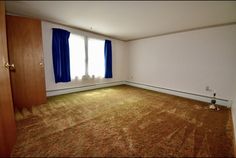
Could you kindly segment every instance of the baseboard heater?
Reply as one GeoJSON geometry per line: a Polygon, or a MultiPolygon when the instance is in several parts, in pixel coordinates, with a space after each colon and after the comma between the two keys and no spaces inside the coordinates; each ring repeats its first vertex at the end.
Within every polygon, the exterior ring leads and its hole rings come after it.
{"type": "MultiPolygon", "coordinates": [[[[192,99],[201,101],[210,103],[212,98],[212,97],[207,96],[203,95],[197,94],[175,90],[167,88],[160,87],[147,84],[135,82],[129,81],[124,82],[128,85],[136,87],[142,88],[159,92],[161,92],[165,93],[182,97],[192,99]]],[[[231,107],[231,103],[232,104],[230,100],[220,98],[216,98],[216,101],[218,105],[222,105],[227,107],[231,107]]]]}
{"type": "MultiPolygon", "coordinates": [[[[198,94],[197,94],[175,90],[167,88],[160,87],[147,84],[129,81],[116,81],[112,82],[109,82],[92,84],[75,87],[64,88],[62,89],[47,90],[47,96],[52,96],[70,93],[89,90],[95,89],[108,87],[112,86],[123,85],[127,85],[141,88],[155,91],[165,93],[182,97],[192,99],[210,103],[210,102],[212,98],[211,97],[198,94]]],[[[226,99],[218,98],[216,98],[216,101],[218,105],[222,105],[227,107],[231,107],[232,102],[226,99]]]]}
{"type": "Polygon", "coordinates": [[[125,84],[125,81],[115,81],[113,82],[107,82],[92,84],[85,85],[76,87],[72,87],[57,89],[47,90],[46,92],[48,97],[51,96],[53,96],[65,94],[76,92],[90,90],[95,89],[108,87],[112,86],[121,85],[125,84]]]}

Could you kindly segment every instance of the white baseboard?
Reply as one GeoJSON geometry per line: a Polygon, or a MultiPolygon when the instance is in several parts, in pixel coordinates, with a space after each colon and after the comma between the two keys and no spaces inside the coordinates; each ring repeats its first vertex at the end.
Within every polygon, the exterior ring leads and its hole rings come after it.
{"type": "MultiPolygon", "coordinates": [[[[195,100],[197,100],[210,103],[211,99],[210,97],[201,95],[195,94],[184,92],[179,91],[175,90],[168,89],[160,87],[158,87],[151,85],[140,83],[128,81],[126,81],[125,84],[128,85],[141,88],[155,91],[169,94],[178,96],[195,100]]],[[[227,107],[231,107],[232,102],[226,99],[216,99],[216,101],[218,105],[222,105],[227,107]]]]}
{"type": "MultiPolygon", "coordinates": [[[[192,99],[210,103],[211,99],[210,97],[201,95],[184,92],[179,91],[175,90],[168,89],[151,85],[140,83],[128,81],[118,81],[114,82],[110,82],[94,84],[90,85],[86,85],[82,86],[69,88],[63,89],[48,90],[47,92],[47,96],[54,96],[58,95],[65,94],[82,91],[90,90],[95,89],[102,88],[119,85],[123,85],[124,84],[132,86],[141,88],[155,91],[165,93],[182,97],[192,99]]],[[[226,99],[216,99],[218,105],[222,105],[227,107],[231,107],[232,101],[230,101],[226,99]]]]}
{"type": "Polygon", "coordinates": [[[231,113],[233,126],[233,132],[234,136],[233,134],[234,138],[233,142],[234,148],[234,155],[235,153],[234,157],[236,154],[236,114],[235,116],[236,112],[236,106],[235,108],[236,104],[235,102],[234,102],[231,109],[231,113]]]}
{"type": "Polygon", "coordinates": [[[46,95],[49,96],[54,96],[63,94],[67,94],[70,93],[83,91],[95,89],[109,87],[118,85],[122,85],[125,84],[125,81],[115,81],[117,82],[112,82],[100,83],[87,85],[76,87],[69,88],[63,89],[47,90],[46,95]]]}

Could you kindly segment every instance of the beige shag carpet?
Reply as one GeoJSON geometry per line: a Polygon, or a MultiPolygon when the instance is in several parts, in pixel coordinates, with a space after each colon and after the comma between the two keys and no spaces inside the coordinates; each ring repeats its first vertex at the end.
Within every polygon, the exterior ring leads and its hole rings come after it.
{"type": "Polygon", "coordinates": [[[90,157],[97,156],[101,157],[105,156],[109,157],[114,156],[150,156],[161,157],[174,156],[179,157],[185,156],[212,157],[233,156],[233,133],[231,115],[230,109],[222,107],[220,111],[213,111],[208,109],[208,104],[175,96],[154,92],[124,85],[58,96],[48,98],[47,104],[33,107],[32,111],[25,109],[16,112],[18,139],[11,156],[19,157],[24,156],[36,157],[41,156],[51,156],[56,157],[61,156],[65,157],[72,156],[86,156],[90,157]]]}

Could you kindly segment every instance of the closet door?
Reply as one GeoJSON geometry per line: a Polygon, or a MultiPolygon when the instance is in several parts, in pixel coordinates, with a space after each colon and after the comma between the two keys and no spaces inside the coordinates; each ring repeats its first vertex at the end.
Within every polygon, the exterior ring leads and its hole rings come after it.
{"type": "Polygon", "coordinates": [[[10,71],[12,89],[13,95],[13,102],[14,106],[20,109],[25,108],[23,107],[29,108],[35,105],[39,105],[46,102],[45,78],[44,74],[43,51],[42,44],[41,21],[39,20],[14,16],[7,16],[7,28],[8,50],[10,62],[14,64],[15,67],[10,71]]]}
{"type": "Polygon", "coordinates": [[[14,115],[12,100],[11,87],[10,83],[9,70],[9,66],[7,51],[6,29],[5,16],[5,6],[4,1],[0,1],[0,157],[8,157],[15,142],[16,138],[16,129],[14,115]]]}

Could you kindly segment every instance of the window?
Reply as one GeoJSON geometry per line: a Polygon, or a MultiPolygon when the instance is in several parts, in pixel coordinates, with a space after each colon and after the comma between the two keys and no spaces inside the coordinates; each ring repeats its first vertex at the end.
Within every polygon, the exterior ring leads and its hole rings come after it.
{"type": "Polygon", "coordinates": [[[105,73],[104,53],[104,47],[105,41],[103,40],[101,40],[89,38],[88,41],[88,74],[91,78],[92,76],[97,77],[104,77],[105,73]]]}
{"type": "Polygon", "coordinates": [[[100,77],[104,77],[105,73],[105,69],[104,50],[104,46],[105,42],[106,41],[97,39],[89,38],[75,34],[70,34],[69,40],[70,56],[70,66],[71,80],[75,80],[82,79],[83,76],[92,77],[90,78],[96,77],[96,78],[100,77]]]}
{"type": "Polygon", "coordinates": [[[83,75],[85,75],[85,56],[85,38],[82,36],[81,36],[74,34],[70,34],[69,40],[70,56],[70,66],[71,80],[76,80],[81,79],[83,75]]]}

